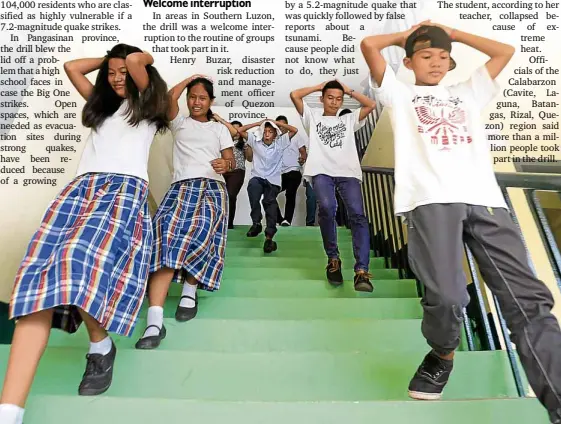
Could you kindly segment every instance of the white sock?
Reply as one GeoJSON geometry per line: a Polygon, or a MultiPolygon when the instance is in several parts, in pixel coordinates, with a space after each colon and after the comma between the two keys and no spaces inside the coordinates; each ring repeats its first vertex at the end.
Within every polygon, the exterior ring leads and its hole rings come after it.
{"type": "Polygon", "coordinates": [[[0,404],[0,423],[5,424],[23,424],[24,409],[16,405],[10,404],[0,404]]]}
{"type": "Polygon", "coordinates": [[[143,336],[144,337],[154,336],[158,336],[162,327],[163,323],[163,311],[164,313],[163,307],[159,306],[152,306],[148,308],[147,321],[147,327],[152,326],[157,326],[153,327],[147,328],[143,336]]]}
{"type": "MultiPolygon", "coordinates": [[[[197,287],[196,285],[191,285],[187,283],[185,283],[183,287],[182,296],[189,296],[193,298],[195,298],[197,287]]],[[[191,299],[187,298],[183,298],[180,303],[180,307],[192,308],[195,306],[195,302],[191,299]]]]}
{"type": "Polygon", "coordinates": [[[112,345],[112,341],[111,339],[108,335],[106,338],[99,342],[93,343],[95,342],[90,342],[90,348],[89,353],[92,354],[97,354],[106,355],[111,351],[112,345]]]}

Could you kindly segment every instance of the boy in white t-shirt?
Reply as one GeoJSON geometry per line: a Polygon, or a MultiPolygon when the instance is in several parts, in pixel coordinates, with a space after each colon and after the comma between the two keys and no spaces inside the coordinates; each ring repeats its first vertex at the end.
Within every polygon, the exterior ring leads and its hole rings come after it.
{"type": "Polygon", "coordinates": [[[361,189],[362,171],[355,144],[354,132],[361,128],[365,123],[365,119],[375,107],[374,101],[335,80],[312,87],[299,89],[289,94],[302,119],[303,125],[309,136],[309,148],[308,157],[304,170],[304,177],[312,180],[313,189],[316,195],[319,207],[319,222],[325,251],[328,257],[328,264],[326,268],[326,276],[330,284],[339,287],[343,282],[337,239],[337,231],[335,218],[337,210],[336,189],[341,196],[346,207],[351,225],[355,263],[354,289],[358,291],[373,292],[369,274],[370,244],[368,222],[365,216],[361,189]],[[345,93],[361,103],[362,107],[347,115],[338,116],[345,93]],[[324,108],[312,110],[302,99],[315,91],[323,92],[320,98],[324,108]]]}
{"type": "Polygon", "coordinates": [[[557,320],[551,313],[553,298],[546,286],[534,276],[527,262],[527,255],[518,230],[511,217],[495,177],[481,115],[483,109],[499,91],[495,79],[508,63],[514,53],[514,47],[496,41],[426,22],[405,32],[367,37],[362,41],[361,48],[375,82],[379,100],[391,111],[395,144],[395,213],[406,217],[408,228],[408,249],[411,268],[427,289],[422,301],[424,312],[422,331],[432,349],[418,369],[409,386],[409,395],[416,399],[439,399],[452,371],[454,351],[459,346],[464,307],[469,303],[466,278],[463,271],[464,241],[471,248],[486,283],[497,297],[529,381],[538,398],[548,410],[553,423],[561,422],[561,334],[557,320]],[[461,42],[491,57],[485,65],[474,72],[469,80],[447,87],[438,84],[457,65],[451,57],[452,41],[461,42]],[[416,84],[409,84],[399,81],[380,53],[385,47],[400,46],[406,50],[404,65],[415,73],[416,84]]]}

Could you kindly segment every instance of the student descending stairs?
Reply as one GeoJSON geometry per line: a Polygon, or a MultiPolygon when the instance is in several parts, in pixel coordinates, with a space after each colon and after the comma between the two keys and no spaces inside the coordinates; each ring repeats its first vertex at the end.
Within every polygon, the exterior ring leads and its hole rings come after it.
{"type": "MultiPolygon", "coordinates": [[[[297,423],[402,424],[462,424],[475,423],[544,424],[549,421],[536,399],[519,399],[505,352],[459,352],[442,402],[408,401],[407,388],[410,379],[428,349],[420,332],[421,310],[414,281],[398,280],[397,271],[383,268],[383,259],[371,258],[371,269],[375,289],[372,295],[353,291],[352,250],[349,230],[339,229],[339,235],[345,285],[336,289],[325,281],[325,259],[318,227],[281,227],[276,237],[280,250],[270,255],[263,255],[262,240],[245,238],[246,227],[229,231],[224,279],[220,291],[213,294],[200,292],[199,314],[192,322],[179,324],[173,318],[181,287],[173,286],[165,309],[167,337],[158,349],[151,351],[134,350],[134,344],[145,327],[146,308],[142,313],[136,332],[130,339],[115,338],[118,350],[113,385],[104,395],[96,397],[78,397],[77,390],[85,360],[87,336],[83,327],[73,336],[53,331],[48,349],[42,360],[26,410],[25,424],[50,424],[72,422],[83,424],[216,423],[273,424],[297,423]]],[[[6,367],[9,346],[0,346],[0,382],[6,367]]]]}

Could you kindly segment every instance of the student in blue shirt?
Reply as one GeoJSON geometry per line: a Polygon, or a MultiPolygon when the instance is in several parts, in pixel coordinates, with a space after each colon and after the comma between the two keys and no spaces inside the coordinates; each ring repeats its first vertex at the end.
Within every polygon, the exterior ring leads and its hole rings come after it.
{"type": "Polygon", "coordinates": [[[270,253],[277,250],[277,244],[273,239],[276,232],[278,203],[277,198],[281,188],[281,178],[283,151],[290,146],[291,140],[296,134],[298,129],[280,121],[265,120],[244,126],[238,129],[239,134],[246,140],[253,153],[253,167],[251,173],[252,177],[248,184],[248,193],[251,210],[252,225],[247,234],[248,237],[257,237],[262,231],[262,214],[260,202],[261,197],[266,219],[264,253],[270,253]],[[249,129],[259,127],[257,131],[247,133],[249,129]],[[287,130],[284,134],[282,130],[287,130]]]}

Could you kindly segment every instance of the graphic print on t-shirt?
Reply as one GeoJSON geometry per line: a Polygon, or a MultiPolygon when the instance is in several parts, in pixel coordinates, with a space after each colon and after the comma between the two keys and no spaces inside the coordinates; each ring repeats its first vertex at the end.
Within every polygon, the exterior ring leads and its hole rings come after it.
{"type": "Polygon", "coordinates": [[[333,126],[329,126],[319,122],[316,127],[316,131],[318,136],[320,140],[323,144],[332,148],[338,147],[342,148],[345,137],[346,131],[347,129],[345,123],[341,121],[337,124],[333,126]]]}
{"type": "Polygon", "coordinates": [[[451,97],[444,100],[431,95],[420,96],[418,95],[413,98],[413,105],[416,112],[419,123],[418,128],[418,132],[429,137],[431,145],[438,146],[441,151],[451,150],[455,145],[468,144],[472,142],[472,136],[469,134],[466,122],[466,112],[463,106],[463,102],[457,97],[451,97]]]}

